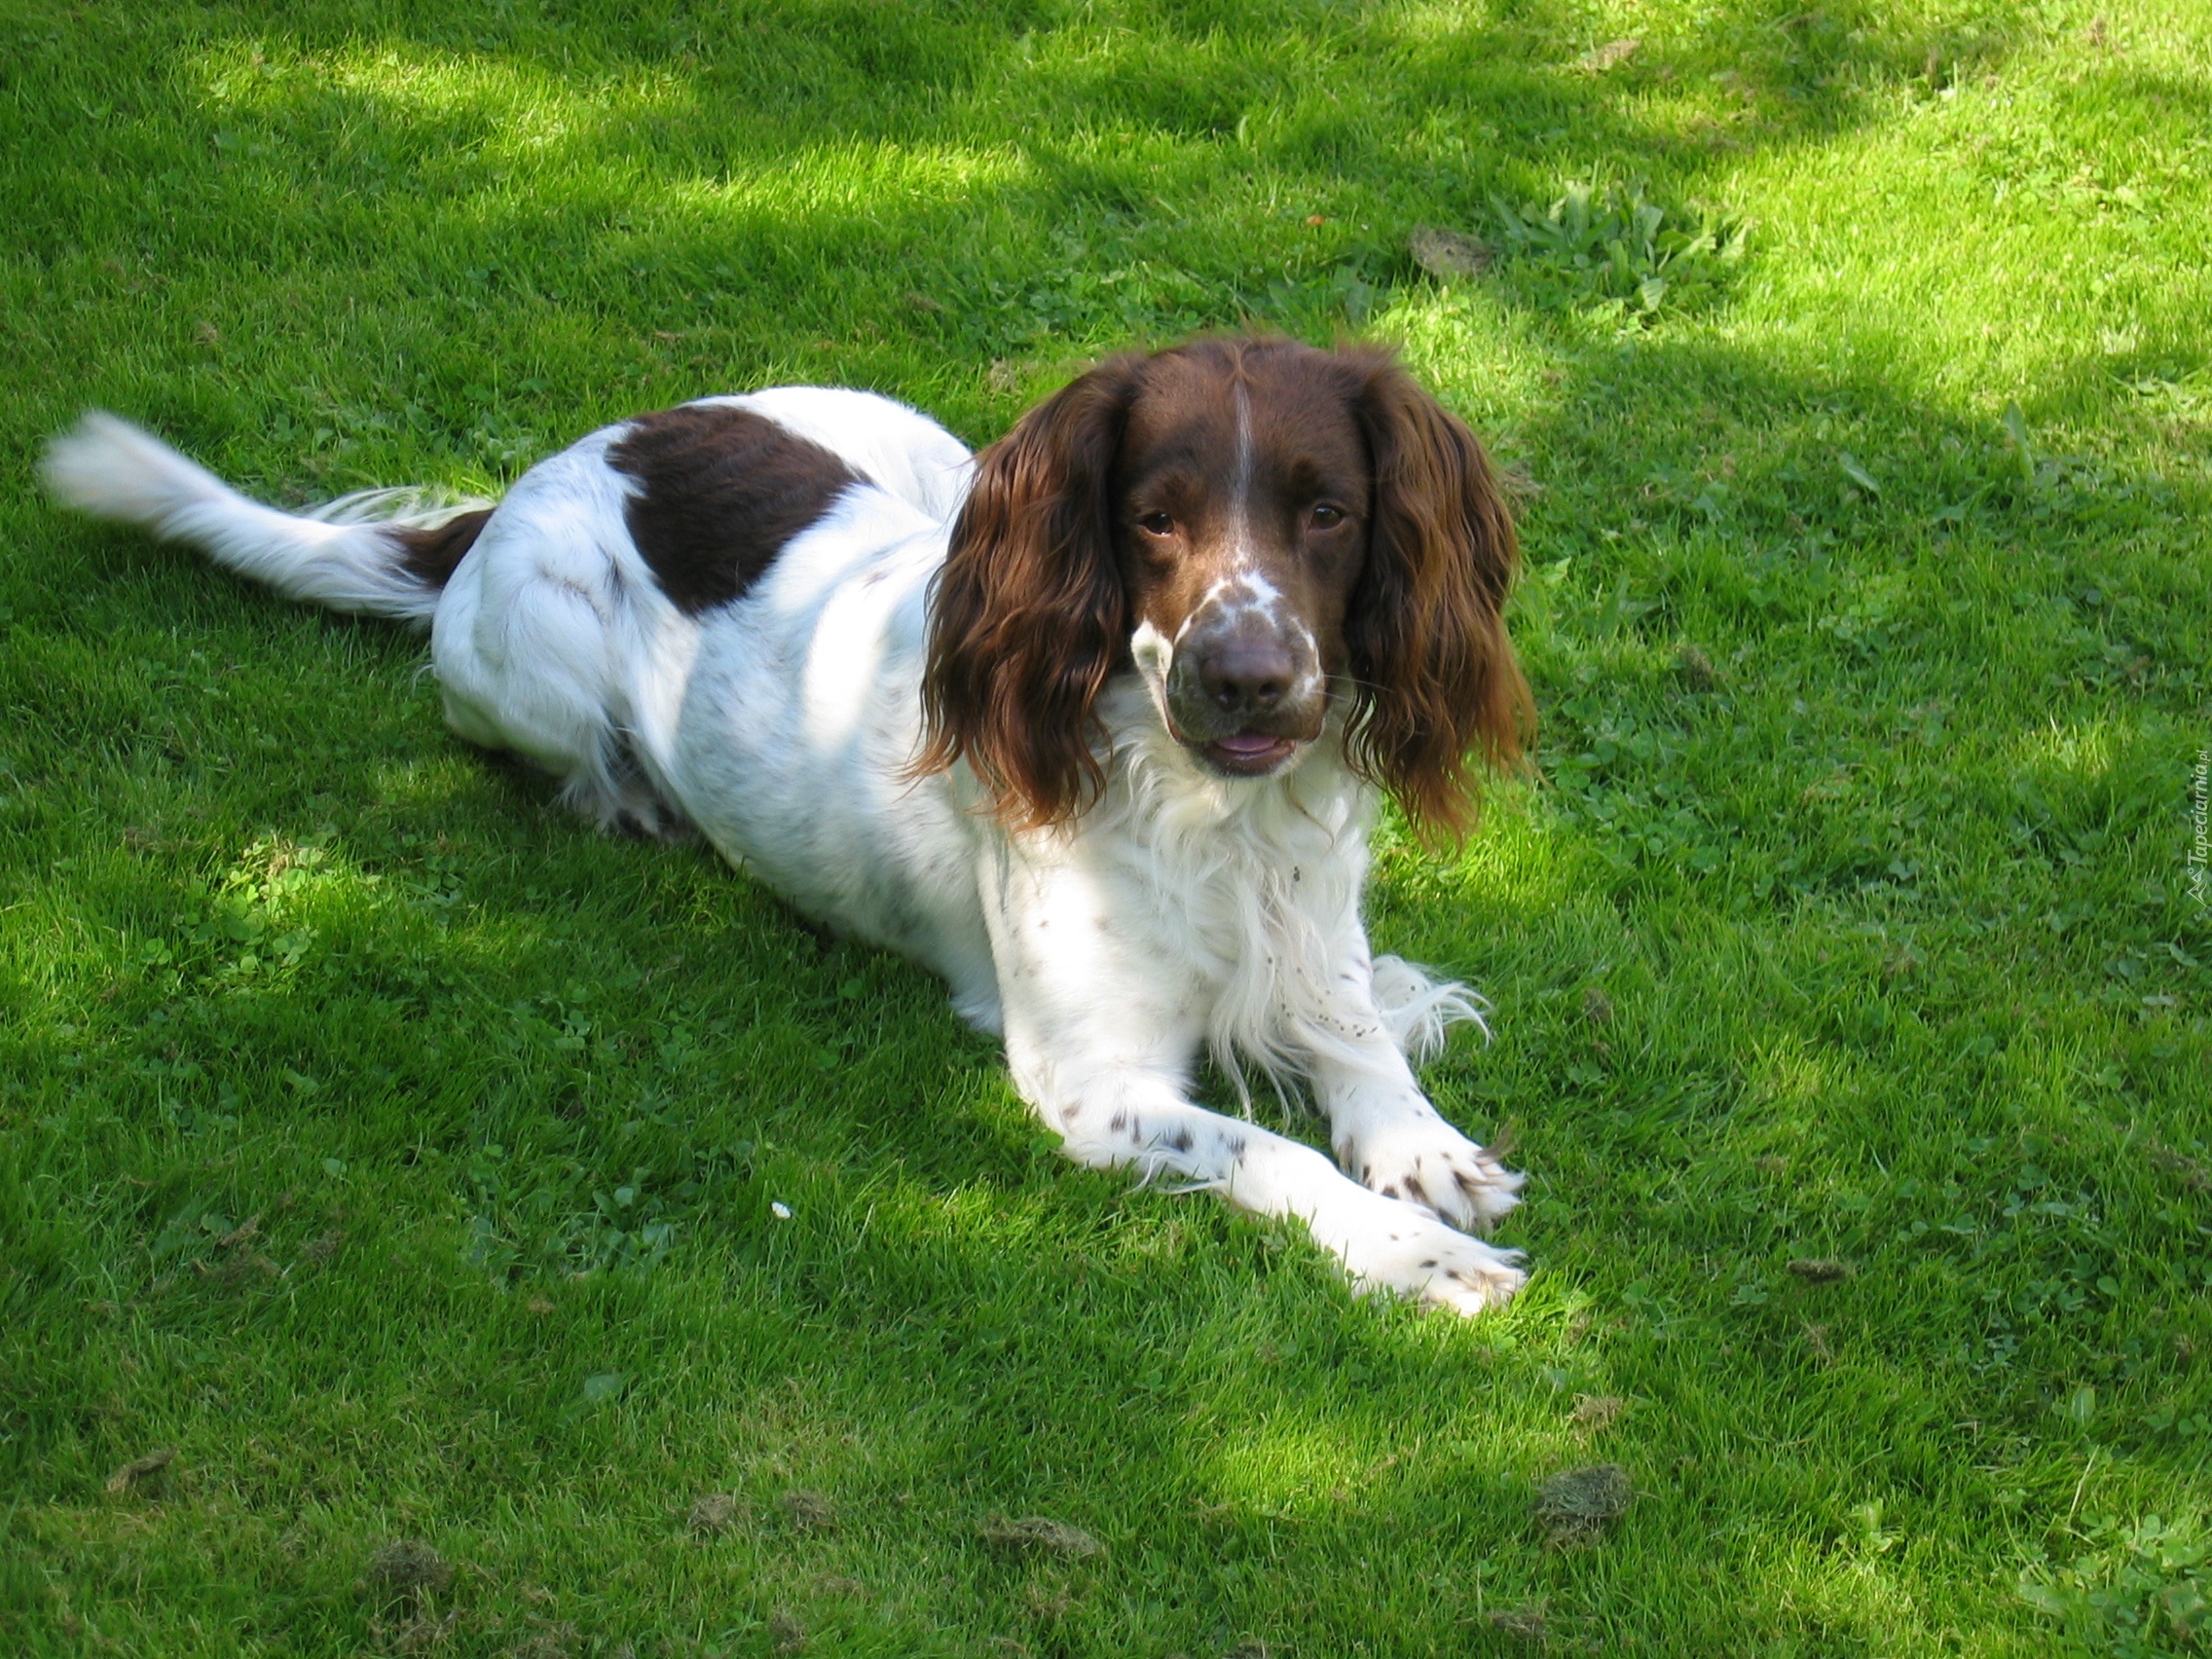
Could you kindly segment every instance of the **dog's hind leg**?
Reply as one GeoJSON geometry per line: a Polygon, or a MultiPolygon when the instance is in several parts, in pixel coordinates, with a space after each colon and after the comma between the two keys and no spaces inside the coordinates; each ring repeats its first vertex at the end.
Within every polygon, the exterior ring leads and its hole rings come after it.
{"type": "Polygon", "coordinates": [[[612,733],[613,751],[598,770],[574,775],[561,793],[564,802],[611,831],[639,839],[675,843],[691,839],[695,832],[687,820],[646,774],[632,740],[624,733],[612,733]]]}
{"type": "Polygon", "coordinates": [[[560,800],[608,831],[660,839],[679,839],[688,829],[633,738],[624,661],[638,628],[628,585],[620,573],[620,551],[604,546],[599,516],[575,510],[560,497],[559,457],[517,488],[449,582],[432,624],[432,657],[450,726],[464,739],[487,748],[511,752],[561,780],[560,800]]]}

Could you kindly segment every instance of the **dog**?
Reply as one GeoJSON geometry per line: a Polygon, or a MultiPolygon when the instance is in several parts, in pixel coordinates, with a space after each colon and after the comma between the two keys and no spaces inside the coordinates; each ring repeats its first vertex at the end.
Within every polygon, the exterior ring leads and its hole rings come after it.
{"type": "Polygon", "coordinates": [[[1477,765],[1517,762],[1531,704],[1501,617],[1518,560],[1512,518],[1479,441],[1385,351],[1232,336],[1104,361],[1042,403],[979,457],[915,410],[866,392],[793,387],[700,400],[606,427],[530,469],[497,504],[430,509],[401,492],[365,493],[300,517],[253,503],[142,430],[96,411],[48,449],[43,477],[61,502],[180,541],[296,599],[426,626],[449,724],[469,743],[518,754],[561,780],[564,799],[604,827],[651,837],[698,833],[812,917],[941,975],[961,1018],[1003,1037],[1015,1087],[1077,1161],[1213,1191],[1252,1213],[1300,1218],[1358,1285],[1476,1313],[1525,1283],[1521,1255],[1474,1237],[1515,1205],[1522,1179],[1438,1114],[1412,1070],[1480,1000],[1369,945],[1360,911],[1371,824],[1385,793],[1419,830],[1450,837],[1469,823],[1477,765]],[[1193,1066],[1209,1050],[1239,1088],[1251,1064],[1326,1117],[1333,1156],[1192,1100],[1193,1066]]]}

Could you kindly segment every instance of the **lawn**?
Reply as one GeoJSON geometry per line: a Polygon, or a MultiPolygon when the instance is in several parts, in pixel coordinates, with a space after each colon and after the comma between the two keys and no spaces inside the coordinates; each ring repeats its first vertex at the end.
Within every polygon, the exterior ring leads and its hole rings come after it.
{"type": "Polygon", "coordinates": [[[2200,0],[1522,0],[1288,4],[600,0],[15,1],[0,27],[0,1648],[12,1654],[865,1655],[2187,1654],[2212,1634],[2212,895],[2193,855],[2212,730],[2212,19],[2200,0]],[[1538,775],[1494,788],[1478,833],[1443,855],[1385,826],[1372,903],[1377,942],[1470,978],[1495,1002],[1495,1042],[1463,1039],[1428,1075],[1447,1113],[1531,1172],[1507,1236],[1537,1269],[1510,1309],[1473,1322],[1353,1298],[1301,1233],[1068,1166],[921,972],[817,934],[706,854],[606,840],[443,730],[417,638],[289,607],[139,539],[55,514],[31,483],[38,444],[92,403],[135,417],[276,501],[397,482],[487,493],[594,424],[697,394],[800,380],[888,390],[981,443],[1100,352],[1237,324],[1393,341],[1517,478],[1528,565],[1513,618],[1542,716],[1538,775]],[[1633,1496],[1604,1525],[1546,1524],[1545,1482],[1617,1464],[1633,1496]]]}

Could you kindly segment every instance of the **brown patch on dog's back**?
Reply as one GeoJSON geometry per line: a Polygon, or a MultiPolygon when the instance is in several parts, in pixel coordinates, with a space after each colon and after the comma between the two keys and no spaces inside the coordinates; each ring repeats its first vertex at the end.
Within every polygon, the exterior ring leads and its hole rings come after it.
{"type": "Polygon", "coordinates": [[[608,453],[609,463],[641,487],[625,506],[626,526],[664,592],[687,615],[732,602],[748,590],[791,539],[820,518],[839,494],[864,478],[830,451],[749,410],[720,404],[692,404],[638,418],[608,453]]]}
{"type": "Polygon", "coordinates": [[[401,569],[427,589],[442,590],[476,540],[494,509],[482,508],[461,512],[442,524],[429,528],[390,527],[386,534],[401,547],[401,569]]]}

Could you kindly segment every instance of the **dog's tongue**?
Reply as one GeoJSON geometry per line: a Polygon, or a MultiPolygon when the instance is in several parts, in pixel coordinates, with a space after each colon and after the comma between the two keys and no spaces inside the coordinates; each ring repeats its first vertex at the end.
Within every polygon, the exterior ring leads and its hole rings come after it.
{"type": "Polygon", "coordinates": [[[1234,755],[1242,756],[1252,756],[1264,753],[1277,746],[1280,741],[1277,737],[1256,732],[1247,732],[1216,740],[1217,747],[1234,755]]]}

